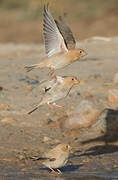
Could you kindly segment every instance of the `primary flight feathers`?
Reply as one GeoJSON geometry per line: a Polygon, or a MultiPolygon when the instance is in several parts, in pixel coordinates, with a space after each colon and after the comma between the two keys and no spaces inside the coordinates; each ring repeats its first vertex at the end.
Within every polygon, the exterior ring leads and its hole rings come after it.
{"type": "Polygon", "coordinates": [[[46,55],[48,55],[38,64],[28,66],[24,67],[29,71],[35,68],[43,68],[47,67],[54,70],[62,68],[72,63],[81,57],[86,55],[87,53],[82,49],[75,49],[75,45],[76,43],[72,33],[67,23],[66,22],[65,17],[63,18],[60,16],[58,21],[53,19],[53,18],[48,8],[48,5],[44,6],[44,11],[43,16],[44,14],[43,32],[46,55]]]}
{"type": "Polygon", "coordinates": [[[76,43],[72,33],[70,29],[65,20],[65,18],[61,18],[63,17],[59,16],[59,21],[53,19],[53,18],[48,8],[48,6],[44,6],[44,17],[43,32],[45,45],[46,53],[49,57],[50,56],[57,53],[64,51],[68,51],[68,49],[74,49],[75,47],[75,43],[76,43]],[[73,48],[70,48],[71,47],[73,48]]]}
{"type": "Polygon", "coordinates": [[[54,19],[53,18],[48,8],[48,6],[44,6],[44,17],[43,32],[45,47],[46,54],[49,56],[53,56],[51,55],[58,53],[62,51],[62,49],[65,51],[67,51],[67,49],[63,38],[62,35],[59,30],[54,19]]]}

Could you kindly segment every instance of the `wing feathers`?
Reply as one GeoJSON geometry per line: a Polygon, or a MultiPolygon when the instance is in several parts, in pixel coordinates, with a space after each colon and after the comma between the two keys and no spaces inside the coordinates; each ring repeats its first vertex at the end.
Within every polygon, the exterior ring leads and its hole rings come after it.
{"type": "Polygon", "coordinates": [[[44,17],[43,32],[45,47],[46,53],[49,57],[50,56],[57,53],[64,51],[67,51],[66,44],[65,46],[64,40],[54,20],[49,10],[48,9],[48,5],[46,6],[44,6],[44,17]]]}
{"type": "Polygon", "coordinates": [[[56,23],[58,28],[64,39],[66,45],[69,50],[72,49],[74,49],[76,44],[76,42],[73,36],[72,32],[65,19],[65,15],[62,19],[62,16],[59,16],[59,21],[55,20],[56,23]]]}

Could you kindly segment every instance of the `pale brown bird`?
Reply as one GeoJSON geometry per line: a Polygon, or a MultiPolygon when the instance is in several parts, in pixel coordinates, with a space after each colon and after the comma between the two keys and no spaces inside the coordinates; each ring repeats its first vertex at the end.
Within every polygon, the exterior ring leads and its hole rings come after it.
{"type": "Polygon", "coordinates": [[[48,8],[48,4],[47,6],[44,6],[44,17],[43,32],[45,47],[46,54],[47,56],[38,64],[28,66],[24,67],[29,71],[35,68],[45,68],[45,67],[49,68],[51,73],[53,74],[54,70],[62,68],[74,62],[81,57],[82,57],[88,54],[82,49],[78,48],[75,49],[75,45],[76,43],[72,33],[68,25],[65,20],[65,17],[63,20],[61,16],[59,17],[59,21],[53,19],[53,18],[48,8]]]}
{"type": "Polygon", "coordinates": [[[28,114],[30,114],[36,110],[42,105],[47,104],[52,108],[54,108],[54,106],[61,107],[63,107],[56,104],[55,105],[55,101],[56,101],[65,97],[68,95],[73,85],[81,83],[80,82],[76,77],[72,76],[67,76],[63,77],[59,76],[56,76],[52,78],[50,82],[48,87],[45,87],[45,92],[44,96],[43,96],[41,101],[35,108],[28,112],[28,114]]]}
{"type": "Polygon", "coordinates": [[[68,160],[69,154],[71,152],[71,148],[68,144],[62,143],[64,144],[60,144],[56,146],[56,147],[52,149],[48,152],[45,152],[43,157],[38,158],[34,157],[33,157],[30,159],[37,160],[38,160],[47,167],[53,172],[55,172],[54,169],[57,169],[59,175],[60,174],[62,173],[58,168],[62,167],[66,164],[68,160]]]}

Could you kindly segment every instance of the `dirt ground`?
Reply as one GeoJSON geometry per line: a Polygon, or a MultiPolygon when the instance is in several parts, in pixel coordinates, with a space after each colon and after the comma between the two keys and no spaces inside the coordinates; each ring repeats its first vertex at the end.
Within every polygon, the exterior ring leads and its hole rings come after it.
{"type": "MultiPolygon", "coordinates": [[[[100,174],[104,174],[106,178],[111,174],[117,175],[118,169],[118,150],[117,141],[107,144],[103,141],[96,141],[89,143],[81,144],[82,140],[87,140],[99,135],[95,132],[92,133],[86,129],[81,133],[61,128],[58,125],[58,119],[63,118],[66,114],[61,113],[58,109],[59,113],[55,115],[45,104],[30,116],[26,113],[35,106],[39,102],[42,95],[42,90],[40,84],[41,81],[48,78],[48,69],[40,70],[35,70],[28,73],[25,70],[23,66],[39,62],[44,55],[44,46],[41,44],[18,44],[10,43],[8,44],[0,44],[0,174],[1,180],[4,176],[7,179],[15,179],[16,175],[18,179],[36,179],[40,177],[45,180],[48,175],[48,179],[53,179],[46,168],[37,162],[33,162],[29,157],[42,154],[46,150],[62,142],[67,142],[72,146],[74,150],[66,167],[62,168],[63,174],[61,175],[62,179],[77,178],[79,175],[88,179],[90,175],[96,176],[100,174]]],[[[87,51],[88,55],[84,58],[60,70],[55,71],[57,75],[74,75],[78,77],[82,83],[78,86],[74,86],[67,98],[58,101],[59,104],[64,106],[68,114],[71,113],[80,102],[88,99],[100,108],[103,109],[108,102],[107,99],[107,95],[108,89],[115,87],[118,88],[118,86],[113,84],[113,77],[118,71],[118,63],[117,59],[118,55],[118,37],[108,38],[99,38],[97,37],[84,40],[77,43],[77,46],[83,48],[87,51]],[[93,95],[88,96],[89,92],[93,95]]]]}

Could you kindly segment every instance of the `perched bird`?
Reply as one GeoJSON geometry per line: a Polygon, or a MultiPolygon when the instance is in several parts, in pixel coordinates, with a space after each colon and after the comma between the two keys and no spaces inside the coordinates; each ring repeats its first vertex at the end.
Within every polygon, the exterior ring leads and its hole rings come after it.
{"type": "Polygon", "coordinates": [[[66,76],[62,77],[60,76],[56,76],[52,78],[48,86],[46,87],[45,88],[45,93],[40,102],[35,108],[28,112],[28,114],[30,114],[40,107],[42,105],[47,104],[52,108],[54,108],[54,106],[61,107],[63,106],[60,106],[54,103],[54,102],[67,96],[69,93],[73,85],[81,83],[80,82],[76,77],[72,76],[66,76]]]}
{"type": "Polygon", "coordinates": [[[31,66],[26,66],[27,71],[29,71],[35,68],[44,68],[46,67],[50,69],[51,74],[53,74],[54,70],[62,68],[72,63],[81,57],[87,55],[87,53],[82,49],[76,48],[75,50],[75,45],[76,43],[72,33],[68,25],[65,20],[65,18],[59,17],[59,21],[53,19],[53,18],[48,8],[48,4],[47,6],[44,6],[44,14],[43,33],[45,46],[46,56],[39,64],[29,65],[31,66]]]}
{"type": "Polygon", "coordinates": [[[56,147],[52,149],[48,152],[44,153],[44,156],[39,158],[33,157],[31,157],[31,159],[36,160],[38,160],[47,167],[53,172],[55,172],[54,169],[57,169],[59,175],[60,174],[62,173],[58,168],[62,167],[66,164],[68,160],[69,154],[71,152],[71,148],[68,144],[62,143],[64,144],[60,144],[56,146],[56,147]]]}

